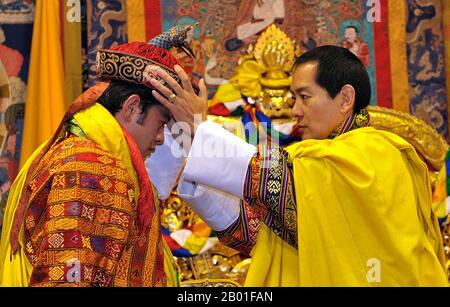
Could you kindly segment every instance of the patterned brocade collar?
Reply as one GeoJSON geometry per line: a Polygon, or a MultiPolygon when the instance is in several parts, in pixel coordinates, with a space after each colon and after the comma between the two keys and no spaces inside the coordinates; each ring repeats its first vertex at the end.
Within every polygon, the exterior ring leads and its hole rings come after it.
{"type": "Polygon", "coordinates": [[[328,137],[328,139],[333,139],[340,135],[352,130],[359,128],[366,127],[370,126],[370,116],[367,110],[368,109],[361,109],[358,113],[354,113],[345,120],[335,128],[332,131],[328,137]]]}

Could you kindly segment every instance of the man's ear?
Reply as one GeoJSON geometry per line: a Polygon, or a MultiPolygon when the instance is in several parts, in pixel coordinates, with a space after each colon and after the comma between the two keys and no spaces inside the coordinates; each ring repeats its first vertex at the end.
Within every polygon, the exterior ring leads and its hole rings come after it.
{"type": "Polygon", "coordinates": [[[123,119],[128,122],[132,121],[136,121],[136,117],[137,115],[138,117],[141,112],[141,103],[139,95],[135,94],[134,94],[130,96],[124,101],[121,112],[122,110],[123,119]]]}
{"type": "Polygon", "coordinates": [[[341,98],[340,106],[340,110],[341,114],[346,115],[348,115],[352,113],[354,108],[356,92],[353,86],[349,84],[345,84],[342,88],[340,92],[341,98]]]}

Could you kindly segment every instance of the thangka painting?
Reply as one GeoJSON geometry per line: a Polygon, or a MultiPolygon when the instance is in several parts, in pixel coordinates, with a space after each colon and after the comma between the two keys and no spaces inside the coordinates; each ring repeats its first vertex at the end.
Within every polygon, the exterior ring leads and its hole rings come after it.
{"type": "MultiPolygon", "coordinates": [[[[163,29],[166,30],[175,24],[181,24],[198,22],[199,26],[194,36],[197,40],[193,47],[198,58],[194,71],[200,76],[204,76],[206,82],[212,89],[230,79],[233,75],[239,57],[245,53],[249,45],[255,43],[261,33],[272,24],[276,24],[292,39],[299,42],[304,52],[318,46],[328,44],[341,45],[351,50],[363,61],[373,81],[375,80],[374,69],[375,65],[372,27],[365,18],[369,7],[364,6],[365,1],[323,1],[305,0],[301,1],[281,0],[253,0],[241,1],[237,0],[221,1],[217,0],[207,1],[181,1],[171,0],[163,2],[162,11],[163,29]]],[[[376,93],[372,99],[372,104],[376,103],[376,93]]]]}
{"type": "Polygon", "coordinates": [[[106,1],[100,0],[86,0],[86,6],[82,6],[87,10],[86,14],[87,28],[87,52],[86,56],[88,60],[88,67],[89,75],[85,88],[92,86],[97,82],[95,71],[95,61],[97,51],[102,48],[109,48],[116,45],[122,44],[127,42],[126,9],[125,0],[110,0],[106,1]]]}
{"type": "Polygon", "coordinates": [[[0,230],[2,223],[5,205],[9,193],[9,189],[18,172],[20,157],[22,135],[25,104],[25,100],[30,56],[34,13],[34,6],[33,1],[19,0],[2,0],[0,3],[0,138],[1,142],[0,157],[0,230]]]}
{"type": "Polygon", "coordinates": [[[444,53],[443,24],[442,9],[440,0],[423,1],[417,0],[407,0],[408,7],[407,28],[406,26],[408,73],[409,81],[410,113],[424,120],[435,128],[448,140],[447,117],[447,105],[444,53]]]}
{"type": "Polygon", "coordinates": [[[275,24],[300,45],[303,52],[321,45],[330,44],[343,46],[358,56],[367,69],[371,80],[372,90],[371,104],[399,109],[417,116],[427,122],[446,138],[448,137],[447,103],[446,98],[444,52],[441,0],[403,0],[396,1],[376,0],[350,0],[346,1],[334,0],[199,0],[195,1],[179,0],[161,1],[163,31],[174,25],[198,22],[193,47],[197,60],[191,69],[199,77],[204,77],[212,96],[219,85],[225,83],[233,76],[239,57],[244,54],[250,44],[254,44],[261,33],[271,24],[275,24]],[[396,40],[402,43],[401,49],[392,48],[391,42],[396,40]],[[398,63],[403,51],[406,55],[406,60],[398,63]],[[401,34],[403,41],[396,37],[397,33],[401,34]],[[395,92],[398,88],[402,88],[402,93],[395,92]],[[404,86],[396,87],[404,80],[404,86]],[[399,72],[398,65],[404,68],[399,72]],[[405,21],[400,24],[397,19],[405,21]]]}

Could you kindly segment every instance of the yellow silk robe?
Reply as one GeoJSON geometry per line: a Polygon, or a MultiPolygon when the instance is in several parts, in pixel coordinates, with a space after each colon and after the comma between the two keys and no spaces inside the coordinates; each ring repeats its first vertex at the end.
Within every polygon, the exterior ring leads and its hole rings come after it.
{"type": "Polygon", "coordinates": [[[293,166],[298,222],[298,250],[284,242],[266,226],[262,224],[252,255],[252,260],[245,286],[448,286],[442,240],[437,220],[431,206],[432,201],[427,168],[411,145],[396,135],[368,127],[353,130],[337,137],[333,140],[307,140],[287,147],[293,166]]]}

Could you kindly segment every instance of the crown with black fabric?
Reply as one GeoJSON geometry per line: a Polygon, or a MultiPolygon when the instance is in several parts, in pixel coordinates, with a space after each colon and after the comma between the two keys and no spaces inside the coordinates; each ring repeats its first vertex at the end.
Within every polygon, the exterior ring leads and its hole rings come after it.
{"type": "MultiPolygon", "coordinates": [[[[158,70],[162,69],[166,72],[181,85],[181,81],[174,70],[175,65],[181,65],[177,59],[168,49],[175,47],[180,48],[193,58],[193,53],[189,46],[194,26],[188,25],[184,26],[176,26],[152,39],[148,43],[140,42],[132,42],[116,46],[110,49],[102,49],[98,51],[96,62],[96,72],[100,80],[116,80],[129,82],[137,84],[141,84],[153,89],[154,88],[149,81],[152,79],[156,79],[165,85],[169,87],[158,75],[158,70]]],[[[195,81],[191,81],[194,91],[198,94],[199,88],[195,81]]]]}

